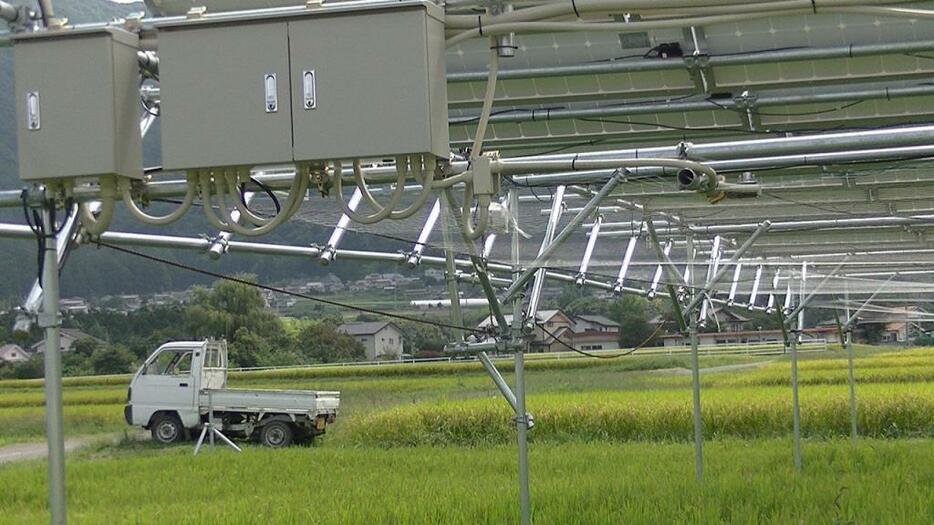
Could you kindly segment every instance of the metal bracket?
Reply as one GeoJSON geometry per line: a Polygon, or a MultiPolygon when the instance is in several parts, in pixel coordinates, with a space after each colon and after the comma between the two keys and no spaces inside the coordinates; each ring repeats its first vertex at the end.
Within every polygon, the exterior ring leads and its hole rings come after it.
{"type": "Polygon", "coordinates": [[[48,313],[44,312],[39,312],[36,316],[38,326],[42,329],[61,326],[62,322],[62,318],[59,312],[48,313]]]}
{"type": "Polygon", "coordinates": [[[758,106],[758,99],[756,95],[752,94],[748,91],[744,91],[741,95],[733,99],[736,109],[742,112],[742,124],[745,129],[752,131],[762,130],[762,126],[761,117],[756,110],[758,106]]]}
{"type": "Polygon", "coordinates": [[[686,65],[688,72],[698,91],[707,94],[713,93],[716,89],[716,81],[713,69],[710,63],[710,57],[707,48],[706,35],[702,27],[690,27],[683,30],[684,38],[692,43],[694,49],[691,54],[685,53],[683,59],[686,65]]]}

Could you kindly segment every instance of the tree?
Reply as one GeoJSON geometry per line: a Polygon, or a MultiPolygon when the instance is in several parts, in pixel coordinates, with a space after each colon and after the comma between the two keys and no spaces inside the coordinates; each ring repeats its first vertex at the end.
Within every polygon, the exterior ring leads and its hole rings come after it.
{"type": "Polygon", "coordinates": [[[113,374],[122,374],[132,371],[134,363],[134,356],[125,346],[117,344],[97,348],[90,357],[89,361],[91,372],[98,375],[113,374]]]}
{"type": "Polygon", "coordinates": [[[639,296],[627,294],[609,305],[609,317],[620,324],[620,333],[619,342],[622,347],[634,347],[646,343],[655,331],[655,327],[650,322],[651,303],[639,296]]]}
{"type": "Polygon", "coordinates": [[[365,350],[362,344],[350,335],[339,333],[331,326],[320,323],[306,325],[301,329],[295,340],[295,352],[307,359],[323,363],[352,361],[365,359],[365,350]]]}
{"type": "MultiPolygon", "coordinates": [[[[196,289],[191,305],[186,310],[186,324],[192,336],[198,338],[212,337],[225,339],[230,342],[235,341],[235,334],[242,328],[247,328],[250,332],[271,342],[284,343],[287,338],[283,323],[275,314],[267,309],[265,302],[258,289],[249,285],[225,280],[221,280],[214,283],[211,289],[196,289]]],[[[255,275],[240,275],[239,279],[255,282],[255,275]]]]}

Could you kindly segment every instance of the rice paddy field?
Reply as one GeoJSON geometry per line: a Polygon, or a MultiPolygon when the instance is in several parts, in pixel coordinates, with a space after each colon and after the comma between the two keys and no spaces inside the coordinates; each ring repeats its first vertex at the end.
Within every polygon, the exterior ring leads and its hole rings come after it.
{"type": "MultiPolygon", "coordinates": [[[[785,356],[702,356],[702,397],[705,443],[705,477],[694,480],[690,383],[687,356],[640,356],[611,360],[528,360],[528,408],[536,420],[530,435],[530,470],[534,523],[934,523],[934,349],[886,350],[863,348],[856,361],[860,440],[850,441],[845,359],[839,350],[809,354],[799,362],[804,468],[799,474],[792,467],[790,366],[785,356]]],[[[121,417],[128,378],[117,376],[68,379],[65,390],[66,430],[69,436],[101,435],[120,437],[70,454],[67,466],[69,510],[72,523],[517,523],[515,430],[508,407],[477,362],[378,367],[297,369],[231,374],[231,387],[341,390],[343,408],[336,424],[312,446],[273,451],[245,442],[243,454],[220,448],[192,457],[190,443],[162,449],[126,429],[121,417]]],[[[0,465],[0,523],[41,523],[46,521],[45,463],[36,460],[0,465]]],[[[0,381],[0,445],[43,440],[44,430],[41,381],[0,381]]]]}

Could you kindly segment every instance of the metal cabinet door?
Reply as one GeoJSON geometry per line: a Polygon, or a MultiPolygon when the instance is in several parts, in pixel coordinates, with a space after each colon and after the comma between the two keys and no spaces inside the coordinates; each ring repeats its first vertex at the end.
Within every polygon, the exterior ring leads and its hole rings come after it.
{"type": "Polygon", "coordinates": [[[66,39],[18,43],[15,48],[16,64],[16,97],[18,145],[21,179],[27,180],[114,173],[118,171],[114,162],[116,138],[114,132],[113,82],[114,78],[111,43],[107,35],[85,35],[66,39]],[[27,125],[27,93],[38,97],[36,123],[31,129],[27,125]]]}
{"type": "Polygon", "coordinates": [[[160,31],[159,41],[162,118],[163,162],[166,169],[178,169],[284,163],[292,161],[291,108],[289,101],[288,35],[286,22],[271,22],[197,28],[167,28],[160,31]]]}
{"type": "Polygon", "coordinates": [[[389,155],[431,151],[428,81],[426,19],[425,11],[412,9],[347,16],[326,16],[289,21],[289,30],[292,78],[292,96],[294,159],[298,161],[383,157],[389,155]],[[308,74],[314,74],[313,103],[308,103],[308,74]]]}

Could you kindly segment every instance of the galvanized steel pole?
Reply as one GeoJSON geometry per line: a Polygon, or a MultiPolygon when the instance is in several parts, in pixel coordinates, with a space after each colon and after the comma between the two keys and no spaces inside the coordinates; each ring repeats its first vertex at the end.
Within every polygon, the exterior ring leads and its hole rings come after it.
{"type": "MultiPolygon", "coordinates": [[[[698,481],[703,479],[703,435],[700,394],[699,349],[698,335],[697,330],[698,318],[693,309],[689,308],[685,310],[686,315],[690,316],[689,329],[691,352],[692,392],[692,407],[695,453],[695,476],[698,481]]],[[[688,265],[690,269],[690,281],[689,286],[692,291],[694,290],[695,271],[694,266],[694,247],[693,236],[688,235],[688,265]]],[[[699,294],[695,299],[703,296],[699,294]]]]}
{"type": "Polygon", "coordinates": [[[797,333],[790,337],[791,367],[792,397],[793,419],[794,460],[795,471],[801,472],[802,466],[800,435],[800,415],[798,387],[797,338],[797,333]]]}
{"type": "Polygon", "coordinates": [[[65,490],[65,462],[62,396],[62,365],[60,343],[60,335],[61,319],[59,313],[59,303],[60,297],[57,237],[52,217],[53,202],[47,200],[41,213],[43,222],[46,227],[42,273],[43,309],[39,317],[39,324],[45,331],[44,379],[48,454],[48,491],[50,522],[54,525],[64,525],[67,521],[65,490]]]}
{"type": "MultiPolygon", "coordinates": [[[[518,450],[518,467],[520,506],[520,524],[525,525],[530,524],[530,502],[528,452],[527,434],[529,429],[529,417],[526,407],[524,371],[524,352],[526,343],[516,346],[517,350],[514,356],[515,363],[514,368],[516,386],[515,390],[516,406],[515,404],[518,450]]],[[[508,193],[509,203],[508,208],[513,215],[514,225],[511,240],[511,260],[513,271],[513,275],[517,275],[521,268],[520,259],[520,237],[518,223],[519,209],[518,190],[513,187],[508,193]]],[[[522,301],[521,294],[517,294],[513,299],[512,338],[517,339],[522,337],[524,320],[522,318],[522,301]]]]}
{"type": "Polygon", "coordinates": [[[850,432],[852,444],[856,446],[858,438],[858,423],[857,404],[855,388],[855,380],[853,351],[851,339],[852,332],[848,330],[843,332],[844,341],[843,342],[847,355],[847,365],[848,373],[847,377],[850,420],[850,432]]]}

